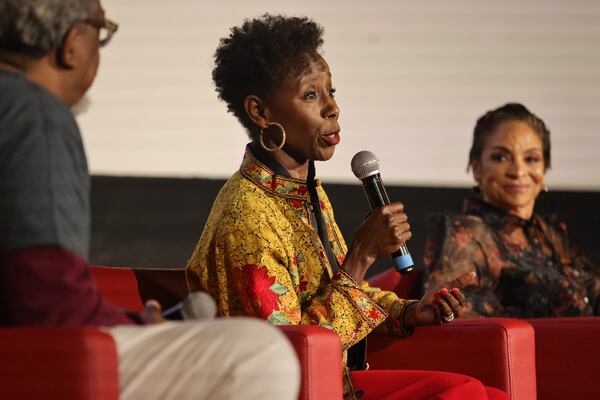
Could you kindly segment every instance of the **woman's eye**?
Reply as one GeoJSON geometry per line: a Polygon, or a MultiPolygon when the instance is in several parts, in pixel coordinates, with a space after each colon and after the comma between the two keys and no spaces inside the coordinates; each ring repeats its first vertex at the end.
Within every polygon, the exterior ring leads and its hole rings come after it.
{"type": "Polygon", "coordinates": [[[307,100],[311,100],[316,98],[317,96],[316,92],[314,91],[309,91],[304,94],[304,99],[307,100]]]}
{"type": "Polygon", "coordinates": [[[525,158],[525,162],[528,163],[532,164],[537,163],[542,161],[542,159],[540,157],[536,156],[529,156],[525,158]]]}
{"type": "Polygon", "coordinates": [[[492,160],[498,162],[504,162],[508,160],[508,158],[506,155],[502,154],[492,154],[491,157],[492,160]]]}
{"type": "Polygon", "coordinates": [[[331,88],[328,93],[330,97],[335,97],[336,90],[335,88],[331,88]]]}

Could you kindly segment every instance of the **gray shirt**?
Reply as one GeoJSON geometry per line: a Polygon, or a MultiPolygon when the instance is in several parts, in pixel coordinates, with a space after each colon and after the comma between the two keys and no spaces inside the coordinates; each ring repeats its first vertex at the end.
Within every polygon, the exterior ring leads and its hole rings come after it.
{"type": "Polygon", "coordinates": [[[24,75],[0,68],[0,252],[46,245],[57,245],[68,249],[84,259],[88,257],[90,229],[89,190],[89,179],[86,159],[79,129],[70,110],[57,98],[45,89],[29,81],[24,75]]]}

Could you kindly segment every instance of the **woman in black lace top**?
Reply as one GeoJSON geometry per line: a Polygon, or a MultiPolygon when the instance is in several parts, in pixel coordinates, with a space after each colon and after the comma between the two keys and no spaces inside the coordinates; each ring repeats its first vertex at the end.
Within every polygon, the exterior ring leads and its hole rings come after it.
{"type": "Polygon", "coordinates": [[[468,302],[468,316],[548,317],[600,315],[600,268],[577,251],[570,243],[565,224],[555,216],[544,217],[534,213],[534,205],[539,194],[547,189],[544,182],[545,173],[550,166],[550,134],[543,121],[519,104],[508,104],[489,112],[479,119],[475,128],[473,144],[470,153],[469,166],[477,183],[476,194],[466,199],[463,214],[457,215],[446,214],[433,218],[434,231],[427,241],[425,256],[426,273],[425,286],[431,287],[465,271],[477,271],[477,284],[463,290],[468,302]]]}

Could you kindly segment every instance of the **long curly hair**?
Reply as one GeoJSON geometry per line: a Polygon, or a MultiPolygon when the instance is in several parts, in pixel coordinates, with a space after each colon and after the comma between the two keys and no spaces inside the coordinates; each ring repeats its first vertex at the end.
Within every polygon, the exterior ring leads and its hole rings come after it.
{"type": "Polygon", "coordinates": [[[258,18],[245,20],[243,24],[232,28],[228,37],[222,38],[214,56],[215,64],[212,75],[219,98],[226,102],[228,111],[234,114],[247,130],[251,139],[255,140],[259,133],[258,127],[251,121],[244,108],[244,99],[249,95],[255,95],[266,102],[284,80],[296,77],[302,73],[310,63],[319,56],[319,49],[323,43],[323,28],[313,21],[305,17],[288,17],[280,15],[265,14],[258,18]]]}

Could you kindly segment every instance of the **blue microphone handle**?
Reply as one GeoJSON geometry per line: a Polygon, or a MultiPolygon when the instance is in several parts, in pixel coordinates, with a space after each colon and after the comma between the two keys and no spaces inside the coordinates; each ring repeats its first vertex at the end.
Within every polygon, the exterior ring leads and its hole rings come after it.
{"type": "MultiPolygon", "coordinates": [[[[389,204],[390,202],[389,198],[379,174],[376,174],[368,177],[363,180],[363,187],[371,207],[373,209],[389,204]]],[[[405,243],[403,243],[398,251],[394,252],[391,256],[393,260],[396,270],[402,274],[408,273],[414,271],[414,263],[409,251],[405,243]]]]}

